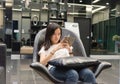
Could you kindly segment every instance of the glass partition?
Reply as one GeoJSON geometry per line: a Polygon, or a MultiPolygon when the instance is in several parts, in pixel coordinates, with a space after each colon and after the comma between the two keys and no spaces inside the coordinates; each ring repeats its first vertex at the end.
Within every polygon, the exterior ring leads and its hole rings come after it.
{"type": "Polygon", "coordinates": [[[118,36],[120,35],[119,29],[120,31],[119,26],[119,8],[120,2],[116,0],[115,1],[113,0],[94,0],[92,3],[93,7],[95,5],[99,7],[99,9],[92,13],[92,35],[93,33],[92,39],[91,50],[91,54],[119,54],[119,42],[116,43],[113,39],[114,34],[115,35],[119,35],[118,36]],[[116,52],[116,47],[114,46],[117,46],[117,50],[116,52]]]}

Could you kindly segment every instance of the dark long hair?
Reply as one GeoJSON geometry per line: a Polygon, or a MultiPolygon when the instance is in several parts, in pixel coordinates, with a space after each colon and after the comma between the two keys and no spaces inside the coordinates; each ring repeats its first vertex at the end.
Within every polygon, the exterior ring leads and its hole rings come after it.
{"type": "MultiPolygon", "coordinates": [[[[61,31],[61,36],[62,36],[62,30],[58,24],[56,23],[52,23],[48,25],[46,31],[45,37],[45,41],[43,45],[44,45],[46,51],[47,50],[48,50],[52,44],[51,39],[52,35],[54,34],[55,30],[59,28],[61,31]]],[[[60,43],[60,40],[59,41],[60,43]]],[[[60,38],[61,38],[61,37],[60,37],[60,38]]]]}

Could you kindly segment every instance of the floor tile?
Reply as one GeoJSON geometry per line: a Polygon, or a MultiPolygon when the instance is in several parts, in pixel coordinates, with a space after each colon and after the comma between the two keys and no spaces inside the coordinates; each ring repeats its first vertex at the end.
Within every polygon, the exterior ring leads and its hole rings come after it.
{"type": "MultiPolygon", "coordinates": [[[[7,64],[6,69],[6,84],[52,84],[48,81],[47,81],[44,79],[37,73],[32,69],[28,66],[32,63],[32,59],[27,57],[24,57],[24,59],[20,59],[20,57],[19,56],[21,55],[14,55],[16,54],[9,56],[7,56],[6,61],[7,59],[6,64],[7,64]]],[[[92,55],[91,57],[99,59],[101,61],[106,61],[111,63],[112,65],[112,67],[108,69],[103,70],[99,76],[98,76],[97,80],[98,84],[119,84],[120,76],[119,69],[120,71],[120,57],[115,55],[111,55],[111,58],[110,55],[100,55],[102,56],[98,55],[92,55]]]]}

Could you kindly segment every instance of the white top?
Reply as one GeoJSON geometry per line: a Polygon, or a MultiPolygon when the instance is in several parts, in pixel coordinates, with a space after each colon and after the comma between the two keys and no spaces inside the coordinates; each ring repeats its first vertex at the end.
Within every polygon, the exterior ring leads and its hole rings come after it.
{"type": "MultiPolygon", "coordinates": [[[[54,54],[50,60],[57,58],[63,57],[70,56],[68,49],[64,48],[57,50],[54,54]]],[[[41,54],[39,53],[43,53],[47,56],[57,45],[55,45],[57,44],[53,45],[47,50],[46,51],[44,45],[38,53],[41,54]]],[[[48,70],[49,69],[53,66],[49,65],[51,66],[48,66],[48,70]]],[[[72,47],[71,46],[71,48],[72,48],[72,47]]]]}

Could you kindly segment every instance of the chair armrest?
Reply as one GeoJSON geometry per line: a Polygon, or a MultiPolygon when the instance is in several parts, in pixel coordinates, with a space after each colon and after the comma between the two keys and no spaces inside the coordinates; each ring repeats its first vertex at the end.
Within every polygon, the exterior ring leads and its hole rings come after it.
{"type": "Polygon", "coordinates": [[[2,66],[0,66],[0,84],[6,84],[6,73],[5,75],[6,72],[4,67],[2,66]]]}
{"type": "Polygon", "coordinates": [[[111,63],[107,62],[103,62],[103,60],[98,66],[95,72],[95,77],[97,78],[99,74],[100,74],[102,70],[112,67],[111,63]]]}
{"type": "Polygon", "coordinates": [[[43,78],[55,83],[62,83],[63,81],[57,79],[50,74],[46,66],[43,65],[38,62],[33,62],[35,63],[30,64],[30,67],[40,74],[43,78]]]}

